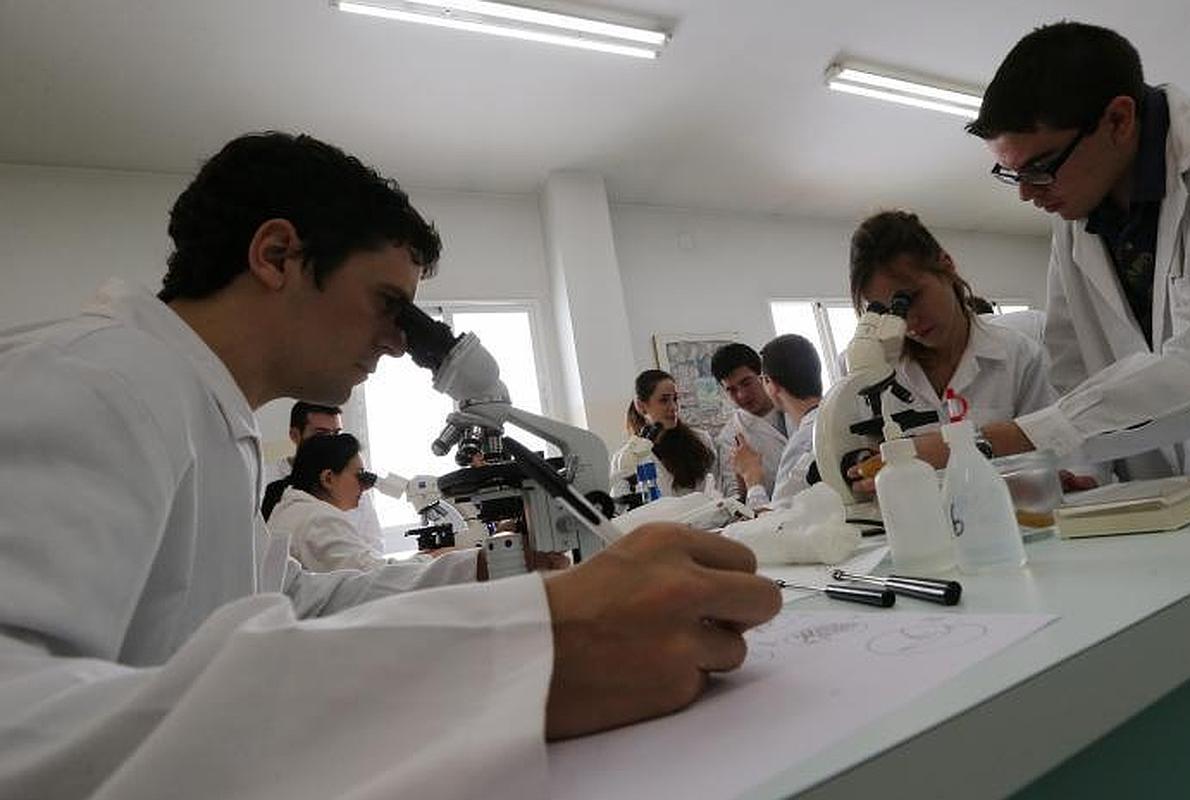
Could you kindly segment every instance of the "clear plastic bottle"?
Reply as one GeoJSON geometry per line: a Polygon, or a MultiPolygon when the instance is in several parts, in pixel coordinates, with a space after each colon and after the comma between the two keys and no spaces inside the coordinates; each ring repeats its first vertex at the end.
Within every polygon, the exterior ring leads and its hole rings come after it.
{"type": "Polygon", "coordinates": [[[884,464],[875,479],[877,497],[892,553],[894,565],[899,571],[927,574],[951,569],[955,564],[955,546],[938,487],[934,470],[917,458],[912,439],[893,438],[880,445],[884,464]]]}
{"type": "Polygon", "coordinates": [[[967,572],[1020,568],[1027,560],[1008,487],[997,471],[975,445],[975,429],[970,421],[959,421],[942,426],[942,436],[949,446],[950,454],[945,473],[943,493],[953,527],[959,568],[967,572]]]}

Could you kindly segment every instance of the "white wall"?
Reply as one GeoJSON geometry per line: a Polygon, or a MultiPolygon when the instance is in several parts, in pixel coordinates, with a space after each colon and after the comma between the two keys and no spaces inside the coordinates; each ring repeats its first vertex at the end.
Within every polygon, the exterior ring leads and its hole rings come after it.
{"type": "MultiPolygon", "coordinates": [[[[738,332],[743,341],[758,347],[774,335],[767,301],[780,298],[847,298],[848,243],[854,225],[832,222],[700,212],[679,209],[613,204],[612,222],[633,339],[633,350],[638,370],[655,366],[652,334],[738,332]]],[[[980,294],[994,298],[1022,299],[1043,307],[1049,244],[1047,237],[1004,236],[935,229],[935,235],[956,260],[960,271],[980,294]]]]}
{"type": "Polygon", "coordinates": [[[180,176],[5,165],[0,167],[0,328],[73,314],[107,277],[117,276],[155,288],[159,288],[169,243],[166,231],[170,204],[186,183],[180,176]]]}

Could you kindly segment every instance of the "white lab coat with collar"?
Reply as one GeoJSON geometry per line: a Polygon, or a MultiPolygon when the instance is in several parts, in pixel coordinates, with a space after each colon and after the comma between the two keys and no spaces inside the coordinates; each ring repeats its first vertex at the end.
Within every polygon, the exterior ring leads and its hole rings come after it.
{"type": "MultiPolygon", "coordinates": [[[[1186,263],[1190,248],[1190,191],[1190,100],[1177,88],[1165,86],[1171,120],[1166,142],[1166,192],[1160,210],[1155,266],[1152,317],[1154,347],[1151,351],[1124,295],[1110,257],[1099,236],[1086,232],[1086,220],[1054,222],[1048,278],[1045,341],[1052,365],[1052,382],[1064,394],[1057,403],[1015,421],[1036,446],[1062,453],[1074,451],[1088,438],[1101,433],[1122,429],[1190,407],[1190,275],[1186,263]]],[[[1184,444],[1126,459],[1126,478],[1155,477],[1186,471],[1184,444]]]]}
{"type": "Polygon", "coordinates": [[[349,514],[329,503],[302,490],[291,486],[286,488],[274,509],[267,523],[270,533],[275,536],[283,536],[289,541],[289,553],[307,570],[314,572],[328,572],[340,569],[370,570],[387,564],[380,550],[360,534],[349,514]]]}
{"type": "MultiPolygon", "coordinates": [[[[1047,377],[1043,352],[1040,345],[1019,331],[985,322],[977,318],[971,326],[969,340],[948,386],[968,402],[967,418],[979,427],[995,422],[1009,420],[1050,405],[1058,397],[1047,377]]],[[[910,357],[903,357],[897,367],[897,380],[913,394],[913,409],[936,411],[941,422],[948,420],[945,402],[935,391],[921,366],[910,357]]],[[[910,435],[937,429],[938,425],[926,425],[906,431],[910,435]]]]}
{"type": "Polygon", "coordinates": [[[767,507],[772,509],[787,508],[791,505],[793,497],[809,487],[807,479],[810,467],[813,462],[813,438],[814,424],[817,414],[817,406],[808,410],[801,418],[783,450],[778,464],[773,491],[769,492],[762,486],[749,487],[745,503],[754,510],[767,507]]]}
{"type": "MultiPolygon", "coordinates": [[[[741,436],[760,456],[764,473],[764,489],[768,495],[773,492],[782,455],[788,440],[787,436],[777,428],[775,423],[782,412],[776,409],[764,417],[760,417],[738,407],[728,418],[715,440],[718,463],[718,485],[725,496],[736,497],[740,491],[732,458],[737,436],[741,436]]],[[[793,426],[786,416],[785,420],[786,430],[792,430],[793,426]]]]}
{"type": "Polygon", "coordinates": [[[251,409],[224,365],[170,309],[146,292],[109,284],[87,314],[0,335],[0,485],[0,797],[72,799],[345,797],[366,798],[544,797],[547,791],[543,720],[553,655],[548,609],[541,579],[529,576],[479,585],[445,586],[474,578],[473,553],[422,564],[315,575],[296,569],[282,537],[270,538],[260,517],[259,438],[251,409]]]}

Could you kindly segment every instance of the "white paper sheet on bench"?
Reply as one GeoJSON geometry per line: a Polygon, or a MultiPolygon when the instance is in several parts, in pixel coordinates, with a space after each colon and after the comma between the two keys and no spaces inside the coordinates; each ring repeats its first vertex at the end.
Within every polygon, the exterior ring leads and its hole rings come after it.
{"type": "Polygon", "coordinates": [[[960,611],[906,612],[846,608],[836,611],[800,611],[788,606],[771,623],[749,634],[749,658],[740,670],[723,677],[705,697],[681,713],[618,730],[550,745],[551,798],[594,800],[608,798],[732,798],[804,760],[870,722],[1055,620],[1055,615],[967,614],[960,611]]]}

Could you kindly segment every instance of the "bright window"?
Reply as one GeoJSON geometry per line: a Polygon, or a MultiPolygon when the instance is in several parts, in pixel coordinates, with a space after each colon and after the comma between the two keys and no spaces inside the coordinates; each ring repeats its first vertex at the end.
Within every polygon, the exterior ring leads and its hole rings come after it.
{"type": "Polygon", "coordinates": [[[854,334],[857,318],[850,302],[838,300],[775,300],[770,302],[770,311],[777,336],[792,333],[798,334],[810,340],[816,348],[822,364],[822,381],[825,389],[841,376],[841,365],[839,354],[843,352],[854,334]]]}
{"type": "MultiPolygon", "coordinates": [[[[369,467],[381,475],[392,472],[408,478],[423,474],[441,475],[457,469],[453,452],[444,458],[433,455],[429,445],[442,430],[447,416],[453,409],[453,401],[433,389],[430,372],[420,368],[407,358],[383,358],[376,371],[364,385],[369,467]]],[[[459,333],[474,332],[495,359],[514,406],[535,413],[543,413],[542,385],[539,379],[532,310],[530,306],[503,304],[480,305],[449,304],[425,309],[459,333]]],[[[381,527],[414,527],[421,523],[415,509],[406,500],[397,501],[374,491],[373,496],[381,527]]],[[[514,428],[505,431],[533,450],[546,450],[545,441],[514,428]]]]}

